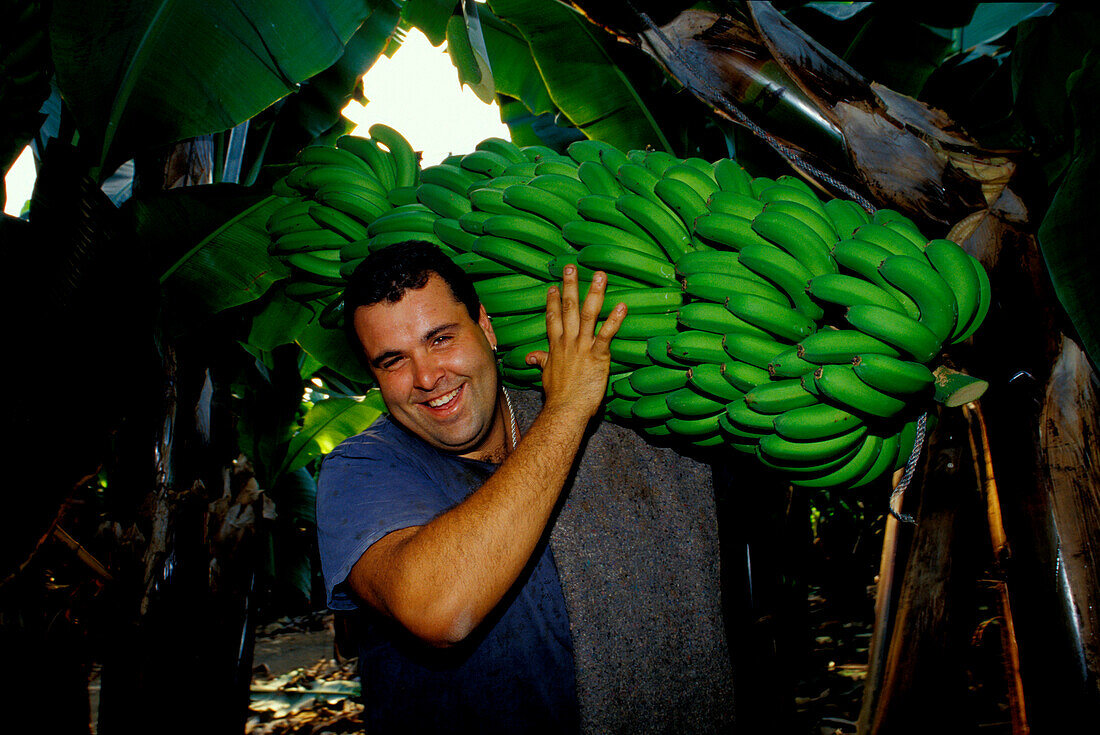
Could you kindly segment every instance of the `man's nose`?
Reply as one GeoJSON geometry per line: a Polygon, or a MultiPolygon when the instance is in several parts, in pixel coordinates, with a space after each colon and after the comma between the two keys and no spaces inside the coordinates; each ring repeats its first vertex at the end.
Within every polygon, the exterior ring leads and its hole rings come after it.
{"type": "Polygon", "coordinates": [[[445,371],[440,361],[429,353],[415,356],[413,362],[415,383],[417,388],[424,391],[430,391],[436,387],[444,375],[445,371]]]}

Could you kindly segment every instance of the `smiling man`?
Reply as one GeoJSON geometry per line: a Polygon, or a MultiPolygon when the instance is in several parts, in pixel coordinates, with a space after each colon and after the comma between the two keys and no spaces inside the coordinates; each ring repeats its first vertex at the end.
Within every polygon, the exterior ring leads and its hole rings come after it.
{"type": "Polygon", "coordinates": [[[596,331],[607,279],[598,273],[581,303],[575,267],[566,269],[561,287],[548,288],[546,316],[549,351],[531,353],[527,362],[542,369],[543,405],[505,391],[498,378],[493,327],[467,276],[433,245],[407,242],[373,253],[354,273],[344,296],[349,333],[379,384],[389,415],[329,453],[322,466],[317,500],[320,551],[331,607],[360,615],[359,655],[368,732],[533,733],[684,731],[723,732],[730,721],[729,663],[719,615],[713,506],[699,505],[695,465],[670,453],[644,468],[619,467],[623,442],[643,444],[627,430],[595,431],[610,369],[609,343],[627,314],[620,303],[596,331]],[[549,540],[560,528],[567,566],[560,568],[549,540]],[[676,526],[671,532],[646,530],[653,523],[635,515],[652,515],[676,526]],[[672,550],[651,548],[658,535],[673,545],[672,550]],[[647,495],[617,505],[641,487],[647,495]]]}

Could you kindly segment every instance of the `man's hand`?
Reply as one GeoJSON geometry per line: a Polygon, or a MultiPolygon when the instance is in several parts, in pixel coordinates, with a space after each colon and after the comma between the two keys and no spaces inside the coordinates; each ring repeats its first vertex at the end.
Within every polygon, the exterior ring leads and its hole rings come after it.
{"type": "Polygon", "coordinates": [[[604,302],[607,281],[606,274],[596,271],[582,306],[579,301],[577,267],[570,264],[564,268],[562,289],[550,288],[547,297],[546,320],[549,351],[534,351],[527,356],[527,363],[541,367],[545,400],[544,410],[566,410],[588,419],[595,415],[605,395],[610,368],[609,344],[626,316],[626,306],[620,303],[611,311],[597,334],[594,329],[604,302]]]}

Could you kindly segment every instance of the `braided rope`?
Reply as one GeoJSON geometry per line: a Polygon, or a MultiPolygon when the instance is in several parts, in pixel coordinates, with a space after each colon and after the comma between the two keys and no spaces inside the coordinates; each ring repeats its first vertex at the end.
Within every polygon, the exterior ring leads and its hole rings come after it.
{"type": "Polygon", "coordinates": [[[900,499],[911,481],[924,443],[926,429],[927,413],[921,415],[917,421],[917,428],[912,452],[907,462],[902,478],[891,494],[889,502],[889,510],[891,515],[900,522],[915,524],[915,520],[912,515],[900,513],[900,499]]]}

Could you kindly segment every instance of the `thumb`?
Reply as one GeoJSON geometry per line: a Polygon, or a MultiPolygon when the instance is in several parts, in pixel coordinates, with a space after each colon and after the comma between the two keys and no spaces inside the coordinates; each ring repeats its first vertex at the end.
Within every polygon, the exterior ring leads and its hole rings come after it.
{"type": "Polygon", "coordinates": [[[528,366],[537,366],[540,370],[544,368],[549,356],[548,352],[544,350],[536,350],[527,354],[525,361],[528,366]]]}

